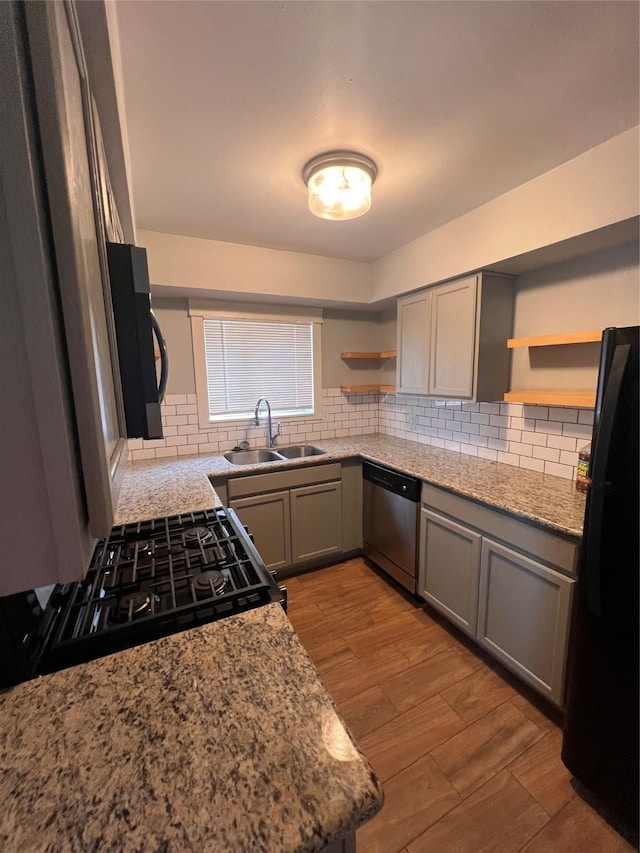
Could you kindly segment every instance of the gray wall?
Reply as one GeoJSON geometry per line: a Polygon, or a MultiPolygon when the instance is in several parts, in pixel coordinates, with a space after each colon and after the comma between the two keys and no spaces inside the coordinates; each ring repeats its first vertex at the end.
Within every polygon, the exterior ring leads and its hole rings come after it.
{"type": "MultiPolygon", "coordinates": [[[[351,383],[393,383],[395,379],[395,362],[347,361],[340,358],[340,351],[376,351],[395,348],[395,309],[390,309],[381,323],[381,314],[336,310],[325,310],[323,318],[322,343],[323,367],[323,387],[328,388],[351,383]]],[[[166,339],[170,361],[170,367],[167,394],[195,393],[195,381],[190,320],[188,314],[188,301],[184,299],[164,299],[152,297],[152,305],[166,339]]]]}
{"type": "MultiPolygon", "coordinates": [[[[520,275],[515,281],[514,337],[603,328],[609,325],[635,325],[640,323],[640,284],[638,260],[638,241],[520,275]]],[[[340,358],[341,351],[379,351],[396,349],[396,309],[392,307],[380,313],[328,309],[324,311],[323,336],[323,387],[330,388],[346,384],[384,383],[395,384],[395,358],[381,362],[346,360],[340,358]]],[[[586,345],[522,349],[513,350],[511,388],[594,388],[596,379],[599,345],[586,345]]],[[[188,303],[186,299],[162,299],[153,297],[153,307],[167,340],[170,356],[169,394],[195,393],[195,384],[188,303]]]]}
{"type": "MultiPolygon", "coordinates": [[[[514,338],[637,324],[640,323],[640,282],[638,260],[639,242],[635,241],[521,275],[515,280],[514,338]]],[[[595,387],[600,344],[575,345],[513,349],[511,388],[563,388],[586,389],[595,387]]]]}
{"type": "Polygon", "coordinates": [[[186,299],[160,299],[152,297],[152,306],[164,335],[166,339],[170,362],[169,376],[167,386],[167,394],[180,394],[195,393],[195,380],[191,334],[191,326],[188,314],[188,303],[186,299]]]}

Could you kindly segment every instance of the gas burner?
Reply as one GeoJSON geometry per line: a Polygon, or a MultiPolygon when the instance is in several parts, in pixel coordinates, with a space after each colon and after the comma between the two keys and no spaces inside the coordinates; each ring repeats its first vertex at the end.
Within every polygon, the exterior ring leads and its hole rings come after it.
{"type": "Polygon", "coordinates": [[[135,540],[125,544],[122,549],[122,556],[126,559],[134,559],[137,555],[141,557],[143,556],[147,556],[153,552],[154,548],[154,544],[153,540],[135,540]]]}
{"type": "Polygon", "coordinates": [[[210,541],[213,537],[211,530],[203,526],[198,526],[196,527],[186,529],[183,533],[184,541],[187,548],[197,549],[202,545],[210,541]]]}
{"type": "Polygon", "coordinates": [[[136,591],[124,595],[118,599],[115,608],[111,610],[110,618],[116,622],[127,622],[130,618],[134,620],[153,612],[154,605],[159,604],[159,596],[141,591],[136,591]]]}
{"type": "Polygon", "coordinates": [[[206,570],[196,577],[193,583],[195,593],[197,598],[211,597],[212,592],[217,595],[221,595],[227,590],[228,584],[228,580],[220,571],[214,570],[206,570]]]}

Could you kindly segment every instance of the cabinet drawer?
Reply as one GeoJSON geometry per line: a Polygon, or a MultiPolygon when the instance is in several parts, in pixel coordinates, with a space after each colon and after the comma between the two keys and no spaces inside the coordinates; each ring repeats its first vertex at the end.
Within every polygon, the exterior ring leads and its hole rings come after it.
{"type": "Polygon", "coordinates": [[[321,465],[311,465],[294,469],[290,469],[235,478],[228,481],[228,497],[233,498],[286,489],[329,481],[341,479],[341,465],[340,462],[321,465]]]}
{"type": "Polygon", "coordinates": [[[579,545],[548,532],[526,522],[518,520],[470,500],[430,485],[423,482],[422,489],[422,501],[428,508],[433,508],[489,535],[503,541],[572,576],[576,575],[578,563],[579,545]]]}

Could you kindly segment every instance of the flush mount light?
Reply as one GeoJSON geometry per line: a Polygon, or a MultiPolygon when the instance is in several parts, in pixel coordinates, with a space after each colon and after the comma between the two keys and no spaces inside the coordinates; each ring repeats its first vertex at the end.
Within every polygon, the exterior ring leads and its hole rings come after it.
{"type": "Polygon", "coordinates": [[[371,187],[377,175],[377,167],[372,160],[361,154],[345,151],[325,153],[314,158],[305,165],[302,175],[305,184],[308,188],[308,203],[310,211],[318,217],[331,220],[346,220],[358,217],[367,212],[371,205],[371,187]]]}

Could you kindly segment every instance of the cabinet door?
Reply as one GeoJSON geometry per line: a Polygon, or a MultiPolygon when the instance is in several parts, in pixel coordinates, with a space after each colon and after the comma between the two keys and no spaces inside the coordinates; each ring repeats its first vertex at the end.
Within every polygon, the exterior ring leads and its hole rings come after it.
{"type": "Polygon", "coordinates": [[[428,393],[429,357],[429,332],[431,305],[431,290],[426,290],[402,298],[397,301],[397,374],[396,383],[398,392],[407,393],[424,394],[428,393]]]}
{"type": "Polygon", "coordinates": [[[475,359],[477,278],[474,276],[433,288],[430,324],[429,395],[449,397],[456,399],[472,399],[474,394],[474,371],[475,359]]]}
{"type": "Polygon", "coordinates": [[[291,544],[289,491],[283,491],[235,499],[228,505],[234,509],[253,537],[254,543],[266,566],[271,570],[278,570],[291,566],[291,544]]]}
{"type": "Polygon", "coordinates": [[[475,637],[481,544],[481,536],[469,529],[423,508],[421,512],[421,519],[418,594],[440,611],[465,632],[475,637]]]}
{"type": "Polygon", "coordinates": [[[574,581],[567,577],[488,539],[483,539],[477,635],[478,641],[498,659],[557,705],[562,706],[569,621],[574,581]]]}
{"type": "Polygon", "coordinates": [[[309,561],[342,551],[342,503],[340,482],[330,482],[290,490],[291,513],[292,560],[294,564],[309,561]]]}

